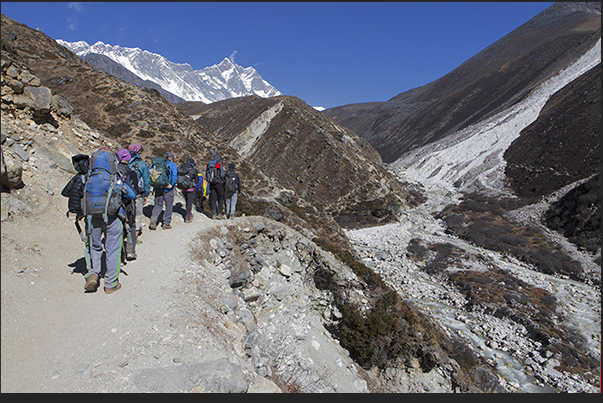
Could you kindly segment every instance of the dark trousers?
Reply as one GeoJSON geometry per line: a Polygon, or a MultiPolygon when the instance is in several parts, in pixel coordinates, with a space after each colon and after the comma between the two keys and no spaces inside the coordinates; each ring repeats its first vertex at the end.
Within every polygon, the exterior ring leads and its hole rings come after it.
{"type": "Polygon", "coordinates": [[[224,215],[224,183],[220,183],[216,185],[210,185],[209,206],[210,212],[214,215],[224,215]]]}
{"type": "Polygon", "coordinates": [[[195,206],[198,212],[203,212],[204,210],[203,205],[203,201],[204,201],[209,198],[208,197],[204,197],[202,192],[197,191],[196,194],[196,199],[195,206]]]}
{"type": "Polygon", "coordinates": [[[184,195],[186,203],[186,209],[185,220],[191,220],[192,218],[192,210],[193,206],[197,204],[197,193],[194,189],[193,191],[184,191],[184,195]]]}

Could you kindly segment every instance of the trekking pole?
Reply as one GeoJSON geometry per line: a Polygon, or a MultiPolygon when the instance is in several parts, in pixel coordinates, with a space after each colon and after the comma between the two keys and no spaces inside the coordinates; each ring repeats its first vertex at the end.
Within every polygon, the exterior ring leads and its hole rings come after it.
{"type": "Polygon", "coordinates": [[[87,268],[89,274],[92,270],[92,258],[91,235],[91,216],[84,216],[85,220],[86,237],[85,248],[85,255],[87,268]]]}
{"type": "Polygon", "coordinates": [[[78,220],[82,218],[76,218],[76,220],[74,222],[77,230],[80,237],[81,241],[85,243],[86,241],[86,240],[81,227],[78,220]]]}

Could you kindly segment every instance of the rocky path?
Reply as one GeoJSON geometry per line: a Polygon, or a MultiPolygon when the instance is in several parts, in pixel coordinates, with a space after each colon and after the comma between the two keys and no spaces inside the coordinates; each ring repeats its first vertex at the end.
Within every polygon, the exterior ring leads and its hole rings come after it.
{"type": "MultiPolygon", "coordinates": [[[[190,312],[192,298],[185,298],[189,290],[183,277],[195,264],[191,254],[190,241],[198,231],[220,223],[198,213],[191,224],[184,224],[182,218],[175,212],[173,230],[144,231],[137,249],[138,259],[123,266],[120,278],[123,288],[114,294],[105,294],[100,287],[96,293],[84,293],[83,258],[84,245],[78,237],[74,224],[63,215],[61,207],[56,207],[44,217],[34,220],[19,219],[2,223],[2,392],[123,392],[152,390],[153,368],[167,368],[179,366],[180,371],[165,388],[179,391],[186,386],[191,373],[204,372],[199,367],[206,363],[209,367],[229,356],[228,346],[215,340],[205,327],[190,318],[182,321],[183,312],[190,312]],[[186,371],[187,365],[196,370],[186,371]]],[[[246,390],[247,386],[240,368],[226,364],[220,366],[223,371],[233,370],[233,374],[226,374],[232,384],[225,382],[219,387],[246,390]]]]}

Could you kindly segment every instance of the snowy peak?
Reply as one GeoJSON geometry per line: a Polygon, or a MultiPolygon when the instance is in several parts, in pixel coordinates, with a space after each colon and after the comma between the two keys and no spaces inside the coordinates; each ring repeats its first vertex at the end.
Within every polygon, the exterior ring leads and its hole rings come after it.
{"type": "Polygon", "coordinates": [[[137,48],[128,48],[117,45],[107,45],[100,41],[91,46],[84,41],[68,42],[58,39],[58,43],[72,51],[81,58],[91,53],[106,56],[142,79],[152,81],[168,91],[187,101],[200,101],[206,103],[211,103],[227,99],[253,95],[257,95],[264,98],[282,95],[279,91],[263,79],[253,67],[241,67],[228,58],[224,58],[219,64],[207,67],[201,70],[195,70],[188,64],[173,63],[161,55],[137,48]]]}

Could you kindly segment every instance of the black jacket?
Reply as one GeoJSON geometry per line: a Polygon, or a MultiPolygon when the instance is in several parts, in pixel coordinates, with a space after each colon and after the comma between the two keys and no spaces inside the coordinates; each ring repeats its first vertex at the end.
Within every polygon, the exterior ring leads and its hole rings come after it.
{"type": "Polygon", "coordinates": [[[81,208],[81,198],[83,197],[84,183],[82,177],[88,172],[89,164],[89,156],[87,155],[79,154],[72,157],[72,163],[75,169],[78,173],[71,178],[71,179],[63,189],[61,195],[68,198],[68,212],[77,214],[78,218],[83,215],[81,208]]]}

